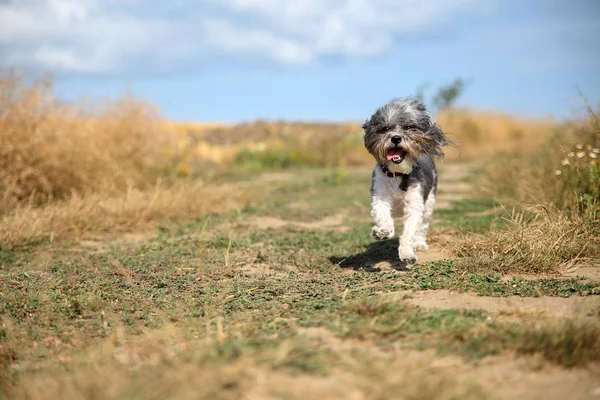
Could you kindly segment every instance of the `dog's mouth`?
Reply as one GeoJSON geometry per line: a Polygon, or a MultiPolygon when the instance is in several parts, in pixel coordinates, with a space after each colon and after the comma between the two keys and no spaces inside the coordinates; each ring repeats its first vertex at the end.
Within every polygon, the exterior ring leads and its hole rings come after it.
{"type": "Polygon", "coordinates": [[[405,157],[407,152],[401,148],[399,147],[393,147],[395,148],[390,148],[387,152],[387,160],[392,162],[396,164],[400,164],[403,160],[405,157]]]}

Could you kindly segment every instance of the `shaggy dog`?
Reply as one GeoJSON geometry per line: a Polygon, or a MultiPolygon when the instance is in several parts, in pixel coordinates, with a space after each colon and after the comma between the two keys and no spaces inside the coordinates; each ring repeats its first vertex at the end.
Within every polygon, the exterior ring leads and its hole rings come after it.
{"type": "Polygon", "coordinates": [[[407,264],[414,264],[417,260],[414,250],[427,250],[427,233],[434,208],[438,177],[433,157],[443,155],[442,148],[449,143],[441,129],[428,113],[424,104],[413,98],[393,100],[378,109],[363,125],[365,147],[375,159],[377,163],[372,174],[371,193],[372,197],[371,214],[375,223],[371,233],[375,239],[382,240],[393,237],[395,231],[393,213],[397,210],[403,213],[403,231],[400,237],[398,250],[400,260],[407,264]]]}

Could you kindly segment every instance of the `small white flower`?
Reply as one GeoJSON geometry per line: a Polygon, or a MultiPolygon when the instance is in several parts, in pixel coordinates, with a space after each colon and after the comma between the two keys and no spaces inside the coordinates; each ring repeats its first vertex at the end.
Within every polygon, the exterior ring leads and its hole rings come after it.
{"type": "Polygon", "coordinates": [[[600,149],[596,148],[594,148],[593,147],[592,152],[596,154],[600,154],[600,149]]]}
{"type": "Polygon", "coordinates": [[[575,153],[573,152],[569,152],[568,155],[568,157],[574,157],[575,155],[575,153]]]}
{"type": "Polygon", "coordinates": [[[561,175],[562,174],[561,170],[556,170],[555,173],[555,175],[561,175]]]}
{"type": "Polygon", "coordinates": [[[583,158],[584,157],[586,153],[583,151],[579,151],[581,152],[577,152],[576,156],[579,158],[583,158]]]}
{"type": "Polygon", "coordinates": [[[570,163],[568,159],[566,158],[562,160],[561,163],[564,166],[571,164],[570,163]]]}
{"type": "Polygon", "coordinates": [[[578,144],[574,146],[577,147],[575,148],[581,150],[583,149],[583,145],[579,144],[578,144]]]}
{"type": "Polygon", "coordinates": [[[595,159],[599,156],[595,153],[591,152],[589,153],[589,157],[590,157],[594,159],[595,159]]]}

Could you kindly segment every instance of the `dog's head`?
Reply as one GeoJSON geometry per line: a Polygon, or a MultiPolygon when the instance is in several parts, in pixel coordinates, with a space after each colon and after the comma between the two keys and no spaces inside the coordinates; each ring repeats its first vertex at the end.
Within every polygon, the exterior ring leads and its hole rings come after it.
{"type": "Polygon", "coordinates": [[[378,109],[362,126],[365,132],[364,139],[365,147],[378,163],[385,165],[392,171],[396,171],[408,174],[412,169],[416,160],[420,155],[427,154],[434,156],[443,155],[442,147],[449,143],[441,129],[428,113],[424,104],[413,98],[395,99],[378,109]]]}

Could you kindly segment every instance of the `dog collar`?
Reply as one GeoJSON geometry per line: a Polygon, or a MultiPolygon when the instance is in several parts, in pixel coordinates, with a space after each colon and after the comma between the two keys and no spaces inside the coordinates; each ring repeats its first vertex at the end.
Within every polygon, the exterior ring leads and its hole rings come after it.
{"type": "Polygon", "coordinates": [[[397,177],[401,177],[401,179],[399,187],[402,191],[407,191],[408,189],[409,179],[409,175],[398,172],[393,172],[388,169],[386,165],[380,163],[380,167],[383,173],[387,176],[391,178],[397,177]]]}

